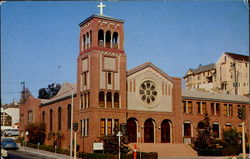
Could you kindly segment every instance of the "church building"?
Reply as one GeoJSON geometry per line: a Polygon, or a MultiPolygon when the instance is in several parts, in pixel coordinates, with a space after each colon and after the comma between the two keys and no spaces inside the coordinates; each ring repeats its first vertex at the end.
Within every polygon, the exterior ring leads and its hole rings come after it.
{"type": "MultiPolygon", "coordinates": [[[[228,95],[202,94],[192,91],[182,91],[181,86],[181,79],[169,75],[150,62],[145,63],[127,71],[127,66],[126,53],[124,49],[124,21],[116,18],[105,16],[101,12],[100,14],[91,16],[80,23],[79,44],[79,51],[77,61],[77,79],[76,84],[68,83],[64,83],[56,96],[49,99],[38,99],[30,97],[25,104],[20,106],[20,136],[25,137],[25,127],[28,123],[37,122],[44,122],[46,125],[46,133],[53,132],[61,132],[64,138],[60,146],[65,149],[68,149],[70,144],[70,136],[71,120],[78,123],[79,127],[77,133],[77,143],[81,152],[94,152],[93,143],[100,142],[100,137],[104,135],[111,135],[114,131],[114,127],[120,127],[120,125],[126,125],[126,129],[131,143],[137,143],[141,142],[145,147],[144,151],[146,151],[146,144],[163,145],[183,145],[191,143],[193,138],[197,135],[196,129],[199,121],[203,119],[205,113],[208,113],[212,123],[217,124],[214,129],[218,134],[219,139],[225,127],[229,126],[237,128],[241,122],[237,117],[237,106],[245,106],[249,115],[249,98],[245,96],[228,95]]],[[[52,145],[53,141],[46,138],[45,144],[52,145]]],[[[247,131],[249,132],[248,122],[246,120],[247,131]]]]}

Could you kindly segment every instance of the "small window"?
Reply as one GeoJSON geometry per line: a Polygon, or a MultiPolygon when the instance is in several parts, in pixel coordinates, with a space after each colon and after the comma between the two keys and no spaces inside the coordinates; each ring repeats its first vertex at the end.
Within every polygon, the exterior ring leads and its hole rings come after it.
{"type": "Polygon", "coordinates": [[[111,72],[108,72],[108,84],[109,84],[113,83],[110,81],[112,80],[111,77],[111,72]]]}
{"type": "Polygon", "coordinates": [[[100,135],[105,135],[105,119],[101,119],[100,128],[100,135]]]}
{"type": "Polygon", "coordinates": [[[112,119],[108,119],[107,128],[108,135],[112,135],[112,119]]]}

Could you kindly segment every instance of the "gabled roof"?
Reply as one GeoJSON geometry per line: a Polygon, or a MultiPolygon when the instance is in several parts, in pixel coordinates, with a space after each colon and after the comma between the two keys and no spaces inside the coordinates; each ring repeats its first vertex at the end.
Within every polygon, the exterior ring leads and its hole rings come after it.
{"type": "Polygon", "coordinates": [[[144,69],[148,67],[151,67],[152,68],[165,77],[171,81],[173,80],[172,77],[171,77],[164,72],[160,69],[150,62],[146,62],[146,63],[140,65],[134,68],[127,71],[127,76],[129,76],[144,69]]]}
{"type": "Polygon", "coordinates": [[[240,61],[249,61],[249,56],[239,54],[226,52],[224,53],[232,58],[232,59],[240,61]]]}
{"type": "Polygon", "coordinates": [[[215,68],[215,64],[213,63],[210,64],[202,66],[197,67],[199,68],[193,69],[189,69],[185,76],[184,75],[184,79],[186,77],[188,72],[190,71],[194,73],[192,74],[196,74],[208,71],[213,69],[217,69],[215,68]]]}
{"type": "Polygon", "coordinates": [[[74,96],[76,93],[76,84],[66,82],[62,84],[61,88],[57,94],[57,95],[53,97],[50,99],[41,99],[41,103],[42,107],[44,105],[46,105],[56,102],[66,99],[72,95],[72,89],[73,91],[74,96]]]}
{"type": "Polygon", "coordinates": [[[235,95],[219,93],[213,93],[200,91],[194,90],[196,91],[182,90],[182,98],[185,99],[196,99],[208,101],[218,101],[226,102],[241,103],[248,104],[249,102],[249,97],[239,95],[235,95]]]}

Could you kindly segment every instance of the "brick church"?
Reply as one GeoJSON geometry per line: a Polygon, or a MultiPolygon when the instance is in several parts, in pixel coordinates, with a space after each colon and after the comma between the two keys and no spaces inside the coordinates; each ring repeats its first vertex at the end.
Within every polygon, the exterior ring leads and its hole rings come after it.
{"type": "MultiPolygon", "coordinates": [[[[240,131],[241,122],[237,117],[237,107],[242,106],[247,107],[247,114],[249,114],[249,98],[245,96],[241,96],[221,94],[214,94],[202,92],[181,90],[181,79],[169,75],[150,62],[138,66],[130,70],[127,70],[126,54],[124,48],[124,21],[100,14],[91,16],[79,24],[80,28],[79,43],[79,54],[77,60],[77,80],[76,84],[68,83],[64,83],[56,96],[50,99],[38,99],[31,96],[24,104],[20,106],[20,136],[25,137],[25,127],[28,123],[37,122],[44,122],[46,125],[46,133],[53,132],[61,132],[64,136],[61,147],[68,150],[70,143],[71,111],[73,106],[73,122],[77,122],[79,126],[77,133],[77,143],[81,152],[93,152],[93,142],[99,142],[99,137],[106,135],[110,135],[114,132],[113,128],[122,124],[126,124],[129,140],[132,143],[142,142],[146,148],[146,143],[150,144],[172,145],[176,144],[183,145],[191,143],[193,138],[197,135],[196,129],[200,120],[204,119],[204,114],[208,112],[213,128],[212,130],[219,139],[224,129],[232,128],[236,128],[240,131]]],[[[46,138],[45,144],[51,145],[53,141],[46,138]]],[[[249,132],[249,120],[246,120],[247,131],[249,132]]]]}

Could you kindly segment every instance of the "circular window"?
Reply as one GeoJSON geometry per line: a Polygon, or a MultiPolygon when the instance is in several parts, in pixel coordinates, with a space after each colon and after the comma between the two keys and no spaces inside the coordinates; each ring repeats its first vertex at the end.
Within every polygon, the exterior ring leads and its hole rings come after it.
{"type": "Polygon", "coordinates": [[[139,89],[139,93],[142,101],[147,104],[151,104],[151,103],[155,102],[155,101],[157,98],[157,93],[158,95],[156,84],[153,82],[148,80],[144,82],[143,82],[140,87],[139,89]]]}

